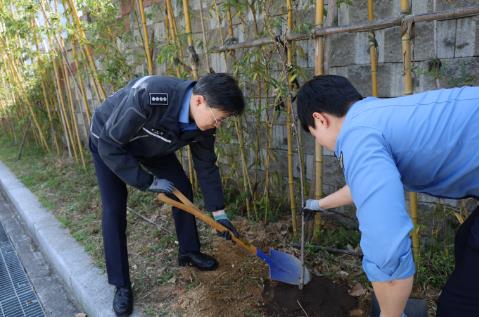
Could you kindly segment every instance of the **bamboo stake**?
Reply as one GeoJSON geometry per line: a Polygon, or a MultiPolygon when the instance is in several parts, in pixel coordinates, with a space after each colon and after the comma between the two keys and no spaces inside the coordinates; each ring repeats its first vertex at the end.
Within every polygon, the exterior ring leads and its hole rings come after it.
{"type": "Polygon", "coordinates": [[[138,5],[141,18],[143,31],[144,35],[144,41],[143,41],[146,58],[148,70],[148,75],[153,75],[154,71],[153,70],[153,65],[151,53],[149,45],[149,37],[145,14],[144,9],[144,5],[143,0],[138,0],[138,5]]]}
{"type": "Polygon", "coordinates": [[[75,6],[72,0],[66,0],[67,4],[69,8],[74,21],[74,25],[76,26],[77,34],[81,39],[80,43],[82,43],[85,55],[86,55],[88,63],[91,73],[95,88],[101,103],[106,97],[105,91],[99,78],[96,66],[90,50],[90,46],[88,43],[86,35],[81,25],[81,21],[80,20],[75,6]]]}
{"type": "MultiPolygon", "coordinates": [[[[374,31],[370,31],[368,35],[369,39],[370,56],[371,66],[371,72],[372,92],[373,97],[378,95],[377,86],[377,44],[374,31]]],[[[374,5],[373,0],[368,0],[368,21],[374,21],[374,5]]]]}
{"type": "MultiPolygon", "coordinates": [[[[403,74],[404,88],[404,94],[409,95],[413,93],[412,69],[411,54],[411,44],[410,40],[411,30],[413,26],[413,22],[410,18],[406,18],[401,25],[402,47],[403,62],[404,68],[403,74]]],[[[417,194],[413,192],[409,192],[410,208],[410,212],[414,227],[412,234],[413,251],[415,260],[418,262],[420,260],[419,239],[419,232],[417,208],[417,194]]],[[[400,0],[400,4],[401,14],[406,15],[410,14],[410,5],[409,0],[400,0]]]]}
{"type": "MultiPolygon", "coordinates": [[[[314,161],[315,171],[315,189],[314,193],[315,199],[320,199],[323,194],[323,173],[322,169],[323,165],[323,148],[319,143],[315,142],[315,157],[314,161]]],[[[324,52],[325,48],[324,37],[322,36],[315,39],[315,75],[324,75],[324,52]]],[[[322,28],[324,23],[324,0],[316,0],[315,21],[316,27],[322,28]]],[[[314,239],[318,240],[322,221],[319,213],[316,213],[314,221],[314,229],[313,233],[314,239]]]]}
{"type": "MultiPolygon", "coordinates": [[[[288,164],[287,162],[288,170],[288,174],[289,196],[292,221],[292,225],[293,235],[296,236],[297,234],[297,218],[296,203],[294,187],[293,164],[292,134],[291,96],[289,94],[286,99],[286,105],[287,111],[286,115],[287,134],[288,164]]],[[[288,16],[287,15],[288,27],[288,32],[292,32],[293,28],[293,17],[292,0],[286,0],[288,16]]],[[[293,55],[291,42],[288,42],[287,59],[287,63],[288,71],[292,66],[293,55]]],[[[288,73],[288,90],[292,92],[292,84],[291,79],[288,73]]]]}

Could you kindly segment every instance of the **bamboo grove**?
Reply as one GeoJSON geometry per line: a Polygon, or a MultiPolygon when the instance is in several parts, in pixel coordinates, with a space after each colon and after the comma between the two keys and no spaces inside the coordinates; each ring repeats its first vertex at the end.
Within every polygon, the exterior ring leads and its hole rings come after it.
{"type": "MultiPolygon", "coordinates": [[[[247,112],[244,116],[232,119],[218,133],[218,156],[229,201],[250,219],[266,222],[289,213],[294,234],[298,233],[299,208],[305,195],[323,196],[323,148],[315,144],[314,183],[306,182],[306,164],[302,153],[304,135],[298,130],[292,102],[300,83],[311,76],[296,62],[309,54],[300,41],[314,40],[314,74],[328,74],[329,35],[344,32],[368,32],[372,95],[377,96],[378,53],[375,30],[401,25],[401,39],[404,70],[404,94],[412,94],[411,31],[414,22],[477,15],[479,10],[458,10],[413,17],[409,0],[393,0],[400,2],[401,16],[377,22],[374,16],[374,1],[368,0],[364,25],[334,27],[334,14],[340,5],[348,5],[351,1],[331,0],[325,5],[324,0],[196,0],[200,16],[191,14],[192,4],[187,0],[156,0],[149,10],[143,0],[14,0],[0,0],[0,116],[2,133],[19,147],[34,146],[48,155],[71,158],[85,169],[88,163],[86,144],[92,112],[106,97],[134,77],[154,74],[196,79],[209,72],[224,71],[234,74],[244,89],[248,103],[247,112]],[[282,123],[285,127],[286,156],[276,150],[275,131],[282,123]],[[151,27],[151,20],[160,21],[165,30],[158,32],[151,27]],[[127,15],[120,16],[120,7],[130,8],[127,15]],[[313,12],[313,19],[309,18],[308,12],[313,12]]],[[[416,196],[410,193],[411,214],[416,226],[413,235],[415,257],[419,256],[419,235],[416,196]]],[[[190,151],[178,153],[196,188],[196,183],[190,151]]],[[[318,214],[313,228],[309,228],[308,237],[319,239],[321,220],[318,214]]]]}

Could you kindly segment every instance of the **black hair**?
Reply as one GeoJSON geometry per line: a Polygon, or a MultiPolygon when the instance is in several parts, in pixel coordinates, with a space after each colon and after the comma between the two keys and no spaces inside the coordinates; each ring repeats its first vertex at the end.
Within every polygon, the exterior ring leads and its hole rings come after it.
{"type": "Polygon", "coordinates": [[[243,113],[245,106],[244,96],[235,79],[231,75],[224,73],[215,73],[206,75],[198,80],[196,84],[193,88],[193,94],[203,96],[205,99],[207,104],[212,107],[220,110],[230,115],[239,115],[243,113]]]}
{"type": "Polygon", "coordinates": [[[320,75],[314,77],[303,85],[300,89],[297,95],[297,111],[299,119],[304,130],[309,132],[309,127],[315,128],[315,123],[312,114],[315,112],[324,112],[339,117],[345,116],[351,105],[356,101],[363,99],[363,98],[346,77],[335,75],[320,75]]]}

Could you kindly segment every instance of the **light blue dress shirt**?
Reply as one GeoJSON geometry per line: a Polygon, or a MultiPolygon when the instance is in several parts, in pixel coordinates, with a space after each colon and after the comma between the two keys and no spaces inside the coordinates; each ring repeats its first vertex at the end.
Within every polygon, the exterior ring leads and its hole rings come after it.
{"type": "Polygon", "coordinates": [[[197,125],[193,122],[190,122],[189,117],[190,104],[190,100],[192,95],[192,88],[191,88],[186,92],[185,97],[183,101],[178,120],[182,131],[195,130],[197,129],[197,125]]]}
{"type": "Polygon", "coordinates": [[[355,103],[347,113],[337,140],[335,153],[342,163],[346,180],[351,190],[353,200],[356,206],[361,234],[361,247],[364,253],[363,268],[370,281],[386,281],[411,277],[415,272],[409,235],[413,225],[406,206],[404,187],[409,191],[428,193],[435,196],[454,198],[469,196],[479,197],[479,87],[462,87],[464,88],[444,89],[395,98],[385,99],[369,97],[355,103]]]}

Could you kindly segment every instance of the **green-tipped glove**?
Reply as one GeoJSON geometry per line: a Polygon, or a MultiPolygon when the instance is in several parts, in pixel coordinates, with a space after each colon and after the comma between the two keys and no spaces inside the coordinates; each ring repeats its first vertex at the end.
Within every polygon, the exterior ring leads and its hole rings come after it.
{"type": "MultiPolygon", "coordinates": [[[[229,230],[238,238],[239,238],[239,233],[230,221],[224,210],[219,210],[212,213],[215,221],[219,223],[225,227],[229,230]]],[[[226,231],[222,232],[217,232],[217,235],[227,240],[231,240],[231,237],[230,232],[226,231]]]]}

